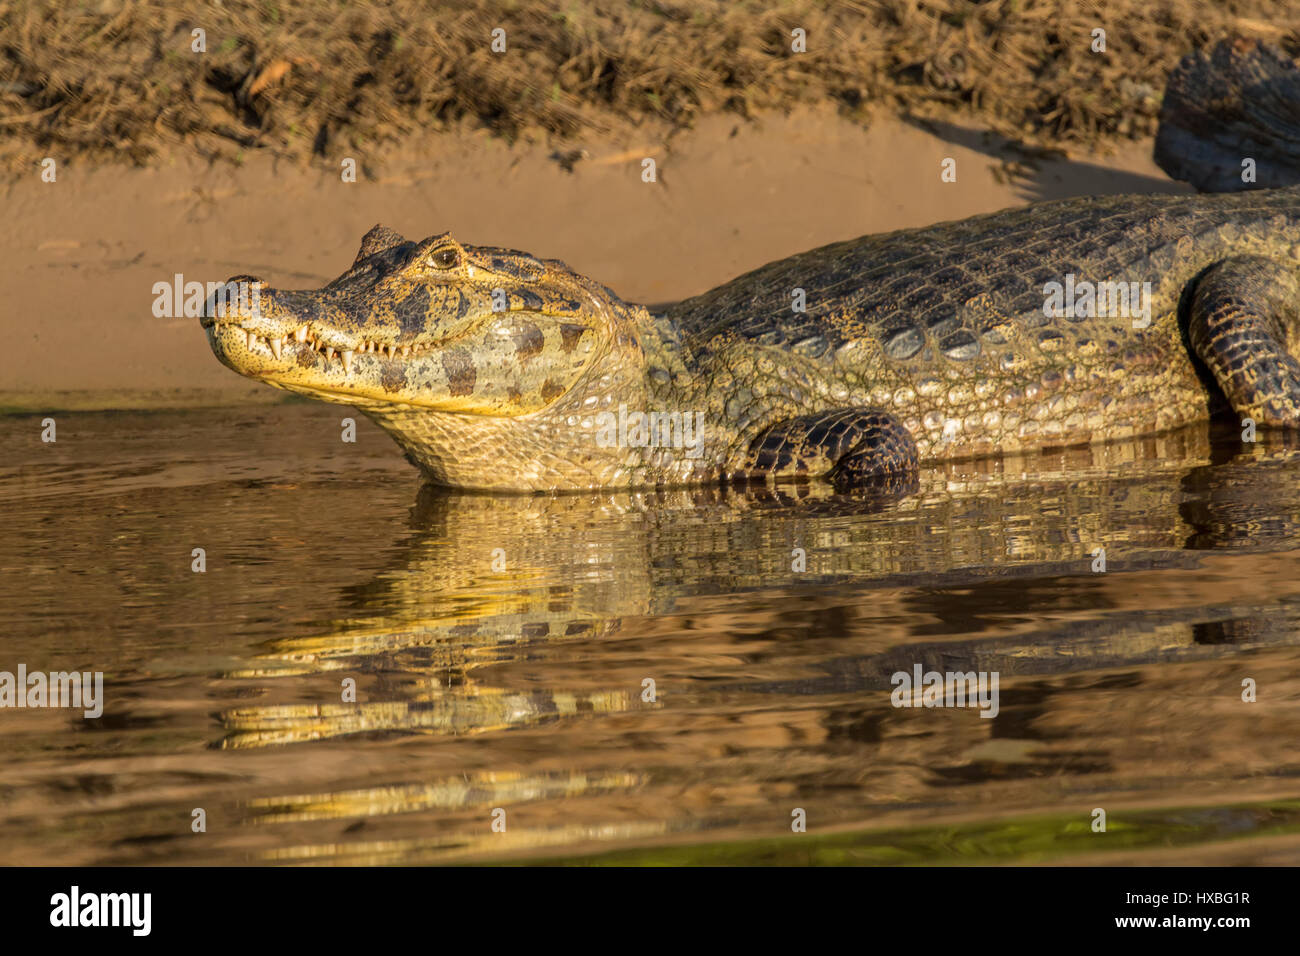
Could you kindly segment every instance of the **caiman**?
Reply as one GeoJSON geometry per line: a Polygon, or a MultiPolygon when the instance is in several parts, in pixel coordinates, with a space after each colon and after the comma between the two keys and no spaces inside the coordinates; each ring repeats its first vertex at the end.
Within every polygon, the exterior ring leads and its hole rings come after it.
{"type": "MultiPolygon", "coordinates": [[[[736,480],[824,477],[849,488],[889,482],[927,462],[1119,439],[1201,421],[1225,405],[1258,427],[1300,427],[1300,187],[1213,195],[1136,195],[1047,202],[950,223],[837,243],[772,263],[676,305],[653,309],[629,303],[562,263],[504,249],[463,244],[446,233],[413,242],[380,225],[367,232],[351,269],[318,291],[283,291],[240,276],[258,292],[254,308],[222,312],[213,299],[203,320],[213,352],[230,368],[280,388],[356,407],[377,421],[435,483],[466,488],[528,490],[664,486],[736,480]]],[[[1272,48],[1225,45],[1185,59],[1171,80],[1164,117],[1186,117],[1209,88],[1215,91],[1216,131],[1263,127],[1278,99],[1300,104],[1296,67],[1272,48]]],[[[1267,151],[1248,153],[1265,184],[1272,168],[1267,151]]],[[[1262,148],[1288,139],[1280,130],[1262,148]]]]}

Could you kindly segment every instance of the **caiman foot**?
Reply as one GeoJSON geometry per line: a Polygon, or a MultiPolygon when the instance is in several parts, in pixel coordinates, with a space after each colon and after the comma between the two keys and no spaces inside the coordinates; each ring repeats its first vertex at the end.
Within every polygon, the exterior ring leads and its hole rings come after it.
{"type": "Polygon", "coordinates": [[[875,409],[854,407],[795,417],[772,425],[752,442],[737,477],[826,477],[841,491],[866,488],[888,491],[911,480],[917,471],[918,457],[916,444],[907,429],[889,413],[875,409]]]}
{"type": "Polygon", "coordinates": [[[1187,332],[1193,351],[1208,368],[1235,412],[1261,426],[1300,427],[1300,362],[1293,356],[1300,337],[1300,283],[1294,270],[1267,258],[1244,256],[1224,260],[1203,273],[1193,294],[1187,332]]]}

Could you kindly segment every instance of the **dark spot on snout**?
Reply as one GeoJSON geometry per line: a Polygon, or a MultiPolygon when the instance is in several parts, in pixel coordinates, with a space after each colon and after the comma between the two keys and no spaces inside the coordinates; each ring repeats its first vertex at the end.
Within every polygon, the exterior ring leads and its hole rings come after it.
{"type": "Polygon", "coordinates": [[[381,385],[388,392],[397,392],[404,388],[407,384],[406,369],[404,363],[394,360],[389,360],[384,362],[382,366],[381,385]]]}
{"type": "Polygon", "coordinates": [[[403,332],[413,334],[423,331],[428,324],[430,309],[430,293],[428,287],[418,286],[396,304],[394,311],[395,316],[398,321],[403,332]]]}
{"type": "Polygon", "coordinates": [[[314,366],[316,361],[316,352],[310,347],[303,346],[297,350],[296,363],[300,368],[305,368],[314,366]]]}
{"type": "Polygon", "coordinates": [[[567,354],[572,352],[577,345],[583,333],[588,331],[587,327],[581,325],[562,323],[560,327],[563,351],[567,354]]]}
{"type": "Polygon", "coordinates": [[[516,348],[516,353],[521,364],[525,364],[532,358],[541,353],[544,346],[544,335],[534,323],[522,320],[517,323],[511,336],[516,348]]]}
{"type": "Polygon", "coordinates": [[[459,397],[472,394],[476,381],[476,372],[470,352],[463,348],[453,348],[442,353],[442,363],[448,378],[450,395],[459,397]]]}

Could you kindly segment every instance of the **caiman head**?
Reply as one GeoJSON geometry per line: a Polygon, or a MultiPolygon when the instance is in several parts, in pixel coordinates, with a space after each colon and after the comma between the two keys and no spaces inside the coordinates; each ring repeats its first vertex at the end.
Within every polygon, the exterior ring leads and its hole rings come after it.
{"type": "Polygon", "coordinates": [[[557,487],[565,484],[539,475],[510,483],[489,474],[508,453],[499,443],[527,439],[505,425],[538,419],[559,402],[588,399],[599,379],[609,391],[611,367],[627,382],[627,373],[642,374],[644,362],[630,307],[602,285],[573,272],[562,263],[504,249],[463,245],[446,233],[414,243],[381,225],[367,232],[351,269],[321,289],[309,291],[272,290],[249,276],[233,277],[223,291],[209,299],[202,322],[215,355],[233,370],[276,387],[356,407],[375,418],[429,474],[447,484],[486,487],[557,487]],[[485,460],[469,461],[472,452],[485,460]]]}
{"type": "Polygon", "coordinates": [[[446,234],[413,243],[382,225],[367,232],[352,268],[320,290],[290,291],[267,288],[251,276],[232,277],[227,285],[244,288],[235,307],[211,297],[202,322],[216,356],[231,369],[266,383],[321,399],[366,407],[368,403],[397,404],[463,414],[520,416],[545,408],[572,386],[611,338],[618,302],[613,294],[557,263],[510,250],[462,245],[446,234]]]}

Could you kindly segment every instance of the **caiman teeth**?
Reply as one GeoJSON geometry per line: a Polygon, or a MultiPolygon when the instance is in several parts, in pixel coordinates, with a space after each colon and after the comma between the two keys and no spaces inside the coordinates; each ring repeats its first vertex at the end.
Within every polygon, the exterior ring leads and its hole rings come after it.
{"type": "Polygon", "coordinates": [[[282,359],[284,347],[292,342],[304,343],[324,357],[328,365],[338,354],[345,374],[351,373],[357,352],[368,353],[395,358],[421,357],[430,351],[430,346],[385,344],[372,340],[364,340],[349,348],[338,348],[329,345],[317,335],[311,333],[309,325],[305,324],[290,332],[276,337],[263,336],[245,328],[248,349],[252,350],[254,344],[260,341],[264,342],[277,359],[282,359]]]}

